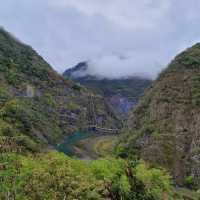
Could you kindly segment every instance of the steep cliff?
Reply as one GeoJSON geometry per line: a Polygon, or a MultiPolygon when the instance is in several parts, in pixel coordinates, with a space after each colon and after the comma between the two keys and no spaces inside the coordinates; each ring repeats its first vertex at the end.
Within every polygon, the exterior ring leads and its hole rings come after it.
{"type": "Polygon", "coordinates": [[[157,80],[153,84],[151,88],[146,92],[136,109],[130,115],[128,123],[128,137],[123,142],[126,149],[130,155],[136,154],[150,163],[153,164],[162,166],[168,169],[172,174],[178,183],[182,184],[190,176],[196,183],[200,183],[200,44],[197,44],[177,56],[171,63],[166,70],[161,73],[157,80]]]}
{"type": "Polygon", "coordinates": [[[95,112],[96,122],[99,126],[116,127],[120,124],[118,120],[113,113],[104,100],[100,95],[94,95],[85,88],[65,79],[54,71],[49,64],[30,47],[23,44],[4,30],[0,28],[0,133],[1,139],[5,137],[14,137],[16,143],[34,151],[43,145],[54,145],[67,135],[72,133],[76,130],[85,128],[94,122],[94,114],[95,112]]]}
{"type": "Polygon", "coordinates": [[[67,78],[79,83],[84,86],[92,90],[93,92],[98,93],[104,96],[106,100],[116,111],[122,118],[127,118],[128,113],[131,109],[137,105],[139,99],[143,93],[146,88],[151,84],[151,80],[146,78],[134,77],[126,77],[122,78],[110,79],[103,77],[99,77],[95,75],[90,75],[89,70],[90,72],[89,67],[87,62],[81,62],[76,65],[76,66],[69,69],[65,71],[63,75],[67,78]]]}

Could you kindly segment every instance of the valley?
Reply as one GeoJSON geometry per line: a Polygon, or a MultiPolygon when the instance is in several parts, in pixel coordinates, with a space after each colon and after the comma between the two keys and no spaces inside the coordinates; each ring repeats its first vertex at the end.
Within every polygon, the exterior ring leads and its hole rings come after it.
{"type": "Polygon", "coordinates": [[[98,134],[94,133],[80,132],[81,131],[74,133],[63,141],[63,143],[59,144],[56,149],[61,152],[64,152],[66,155],[74,157],[79,159],[89,161],[87,160],[92,160],[96,159],[110,155],[112,155],[115,147],[119,138],[119,135],[112,135],[102,134],[98,133],[98,134]]]}
{"type": "MultiPolygon", "coordinates": [[[[195,45],[177,56],[155,81],[136,77],[131,77],[124,79],[100,79],[96,77],[87,76],[76,79],[58,74],[35,50],[16,39],[4,29],[0,29],[0,200],[151,200],[198,200],[200,183],[199,174],[199,117],[199,104],[200,44],[195,45]]],[[[68,71],[68,73],[87,70],[86,62],[68,71]]]]}
{"type": "Polygon", "coordinates": [[[100,77],[93,75],[88,74],[89,69],[91,66],[86,62],[80,62],[75,66],[66,70],[63,74],[64,77],[73,81],[86,87],[95,93],[104,96],[106,101],[112,108],[123,120],[127,119],[129,111],[133,109],[137,104],[140,98],[143,94],[146,89],[152,84],[152,80],[147,78],[142,78],[135,76],[131,77],[126,77],[111,79],[104,77],[100,77]]]}

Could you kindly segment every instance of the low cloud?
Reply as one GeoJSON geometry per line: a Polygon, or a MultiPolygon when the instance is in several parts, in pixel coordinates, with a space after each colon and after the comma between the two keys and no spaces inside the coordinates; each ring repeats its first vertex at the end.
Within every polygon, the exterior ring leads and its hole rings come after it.
{"type": "Polygon", "coordinates": [[[114,79],[119,77],[123,78],[127,77],[134,76],[142,77],[152,79],[156,78],[157,73],[161,70],[161,66],[157,63],[155,63],[147,56],[145,61],[142,62],[142,65],[141,62],[142,58],[143,60],[143,55],[142,57],[138,56],[139,55],[135,56],[133,55],[134,57],[119,56],[115,55],[105,56],[100,58],[94,59],[88,62],[88,67],[87,74],[93,75],[96,76],[114,79]],[[148,71],[147,69],[148,66],[148,71]]]}

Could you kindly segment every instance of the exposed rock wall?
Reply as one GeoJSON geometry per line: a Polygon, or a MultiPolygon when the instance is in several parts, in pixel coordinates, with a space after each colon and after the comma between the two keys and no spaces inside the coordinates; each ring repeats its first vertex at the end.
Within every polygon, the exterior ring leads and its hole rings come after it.
{"type": "Polygon", "coordinates": [[[183,183],[185,178],[191,174],[197,182],[200,183],[200,103],[199,105],[200,95],[200,44],[197,44],[176,57],[168,67],[159,77],[152,86],[146,93],[135,110],[130,115],[128,123],[129,130],[131,133],[127,140],[128,148],[132,153],[136,153],[150,163],[162,166],[170,170],[172,174],[178,183],[183,183]]]}

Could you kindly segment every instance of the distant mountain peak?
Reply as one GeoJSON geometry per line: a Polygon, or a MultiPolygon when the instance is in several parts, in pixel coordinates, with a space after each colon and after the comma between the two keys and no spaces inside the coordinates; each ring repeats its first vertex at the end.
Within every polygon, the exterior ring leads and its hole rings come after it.
{"type": "Polygon", "coordinates": [[[80,62],[75,66],[71,68],[66,70],[63,75],[69,77],[73,79],[84,77],[88,75],[89,75],[88,72],[88,62],[86,61],[82,61],[84,62],[80,62]]]}
{"type": "Polygon", "coordinates": [[[73,67],[67,69],[63,74],[63,76],[69,78],[73,80],[79,81],[80,79],[83,80],[83,79],[86,80],[112,80],[110,81],[119,80],[133,80],[131,79],[140,80],[147,80],[152,81],[152,80],[148,78],[144,78],[136,75],[123,76],[115,78],[112,78],[112,77],[95,74],[94,71],[92,74],[92,72],[89,61],[88,61],[79,62],[79,63],[73,67]]]}
{"type": "MultiPolygon", "coordinates": [[[[37,152],[49,145],[51,146],[55,146],[59,143],[61,139],[80,129],[85,129],[93,120],[94,116],[90,114],[91,92],[75,84],[73,81],[69,81],[65,79],[52,69],[52,68],[40,55],[29,46],[19,41],[8,32],[0,28],[0,137],[2,136],[10,140],[11,136],[15,145],[13,151],[17,146],[21,147],[25,150],[33,152],[37,152]],[[19,136],[21,140],[17,140],[19,136]]],[[[109,110],[105,101],[100,95],[96,96],[93,101],[95,105],[94,111],[96,119],[102,119],[96,122],[99,127],[103,125],[110,128],[119,128],[120,120],[110,108],[109,110]]],[[[84,70],[83,63],[77,68],[84,70]]],[[[12,147],[12,143],[8,145],[12,147]]],[[[0,140],[0,147],[2,142],[0,140]]]]}
{"type": "Polygon", "coordinates": [[[84,71],[88,70],[88,62],[86,61],[82,62],[79,62],[74,68],[74,70],[80,71],[84,71]]]}
{"type": "Polygon", "coordinates": [[[130,76],[131,77],[112,78],[114,79],[95,75],[91,75],[89,67],[88,62],[80,62],[75,66],[71,68],[66,70],[63,75],[65,76],[63,77],[69,78],[85,86],[93,91],[93,92],[102,94],[112,106],[116,110],[126,116],[127,115],[129,110],[136,105],[139,98],[143,93],[146,88],[151,84],[151,80],[138,77],[130,76]]]}

